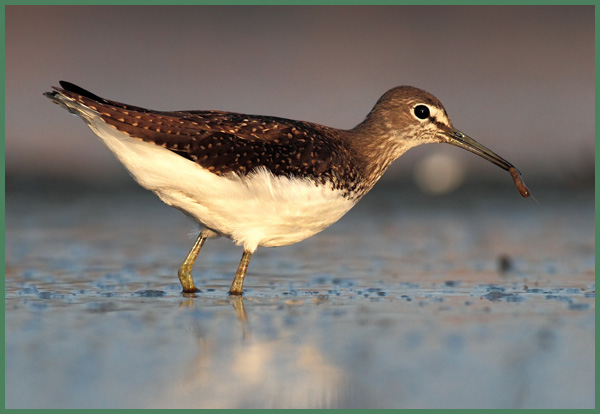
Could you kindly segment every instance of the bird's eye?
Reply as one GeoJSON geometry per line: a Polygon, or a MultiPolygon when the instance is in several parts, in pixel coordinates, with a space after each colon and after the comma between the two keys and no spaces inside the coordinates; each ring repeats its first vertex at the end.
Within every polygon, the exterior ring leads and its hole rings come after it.
{"type": "Polygon", "coordinates": [[[414,113],[416,117],[423,120],[429,118],[430,115],[430,111],[428,107],[424,105],[417,105],[414,109],[414,113]]]}

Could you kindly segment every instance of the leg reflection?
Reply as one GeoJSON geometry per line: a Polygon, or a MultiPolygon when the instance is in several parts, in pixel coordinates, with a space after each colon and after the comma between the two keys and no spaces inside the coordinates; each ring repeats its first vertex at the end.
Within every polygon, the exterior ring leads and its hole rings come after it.
{"type": "Polygon", "coordinates": [[[245,341],[250,335],[248,324],[248,320],[247,315],[245,310],[242,296],[237,295],[235,296],[230,296],[229,300],[232,304],[239,322],[241,323],[242,327],[242,337],[245,341]]]}

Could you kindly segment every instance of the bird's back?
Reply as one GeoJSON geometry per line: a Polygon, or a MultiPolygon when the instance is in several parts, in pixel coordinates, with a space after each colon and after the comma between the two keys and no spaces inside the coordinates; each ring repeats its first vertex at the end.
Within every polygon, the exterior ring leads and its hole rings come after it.
{"type": "Polygon", "coordinates": [[[312,123],[270,116],[252,115],[212,110],[202,111],[157,111],[104,99],[69,82],[61,82],[61,87],[50,93],[51,99],[57,100],[64,96],[98,113],[102,121],[129,136],[159,145],[215,174],[222,176],[232,173],[243,176],[259,169],[266,169],[275,176],[300,177],[309,179],[337,190],[341,189],[349,197],[357,198],[356,192],[361,172],[359,164],[349,161],[354,155],[338,129],[312,123]]]}

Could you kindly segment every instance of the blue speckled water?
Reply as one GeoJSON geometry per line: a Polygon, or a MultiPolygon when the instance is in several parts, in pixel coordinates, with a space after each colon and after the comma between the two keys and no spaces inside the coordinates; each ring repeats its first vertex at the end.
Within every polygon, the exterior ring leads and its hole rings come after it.
{"type": "Polygon", "coordinates": [[[242,252],[225,239],[207,242],[193,270],[200,294],[182,297],[176,271],[196,236],[196,226],[180,213],[165,206],[148,193],[134,190],[131,194],[77,193],[38,197],[25,193],[8,193],[6,199],[5,358],[6,408],[594,408],[595,284],[594,193],[538,191],[539,204],[521,198],[512,187],[501,193],[472,188],[449,197],[430,198],[381,184],[338,223],[317,236],[291,247],[258,250],[250,264],[243,298],[230,298],[226,293],[242,252]]]}

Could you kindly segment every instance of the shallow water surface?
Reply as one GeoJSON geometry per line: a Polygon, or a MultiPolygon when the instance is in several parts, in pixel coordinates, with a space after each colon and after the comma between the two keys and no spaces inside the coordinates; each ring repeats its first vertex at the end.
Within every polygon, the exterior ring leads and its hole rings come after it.
{"type": "Polygon", "coordinates": [[[6,195],[6,273],[5,286],[6,408],[545,408],[594,408],[595,282],[593,193],[537,193],[540,205],[521,199],[514,190],[500,194],[477,191],[444,198],[401,197],[397,189],[380,186],[337,224],[322,233],[297,245],[274,249],[259,249],[251,261],[242,299],[226,295],[242,251],[226,240],[207,241],[193,270],[200,293],[183,297],[175,271],[195,239],[195,226],[185,216],[165,206],[145,192],[123,194],[72,194],[41,199],[24,193],[6,195]]]}

